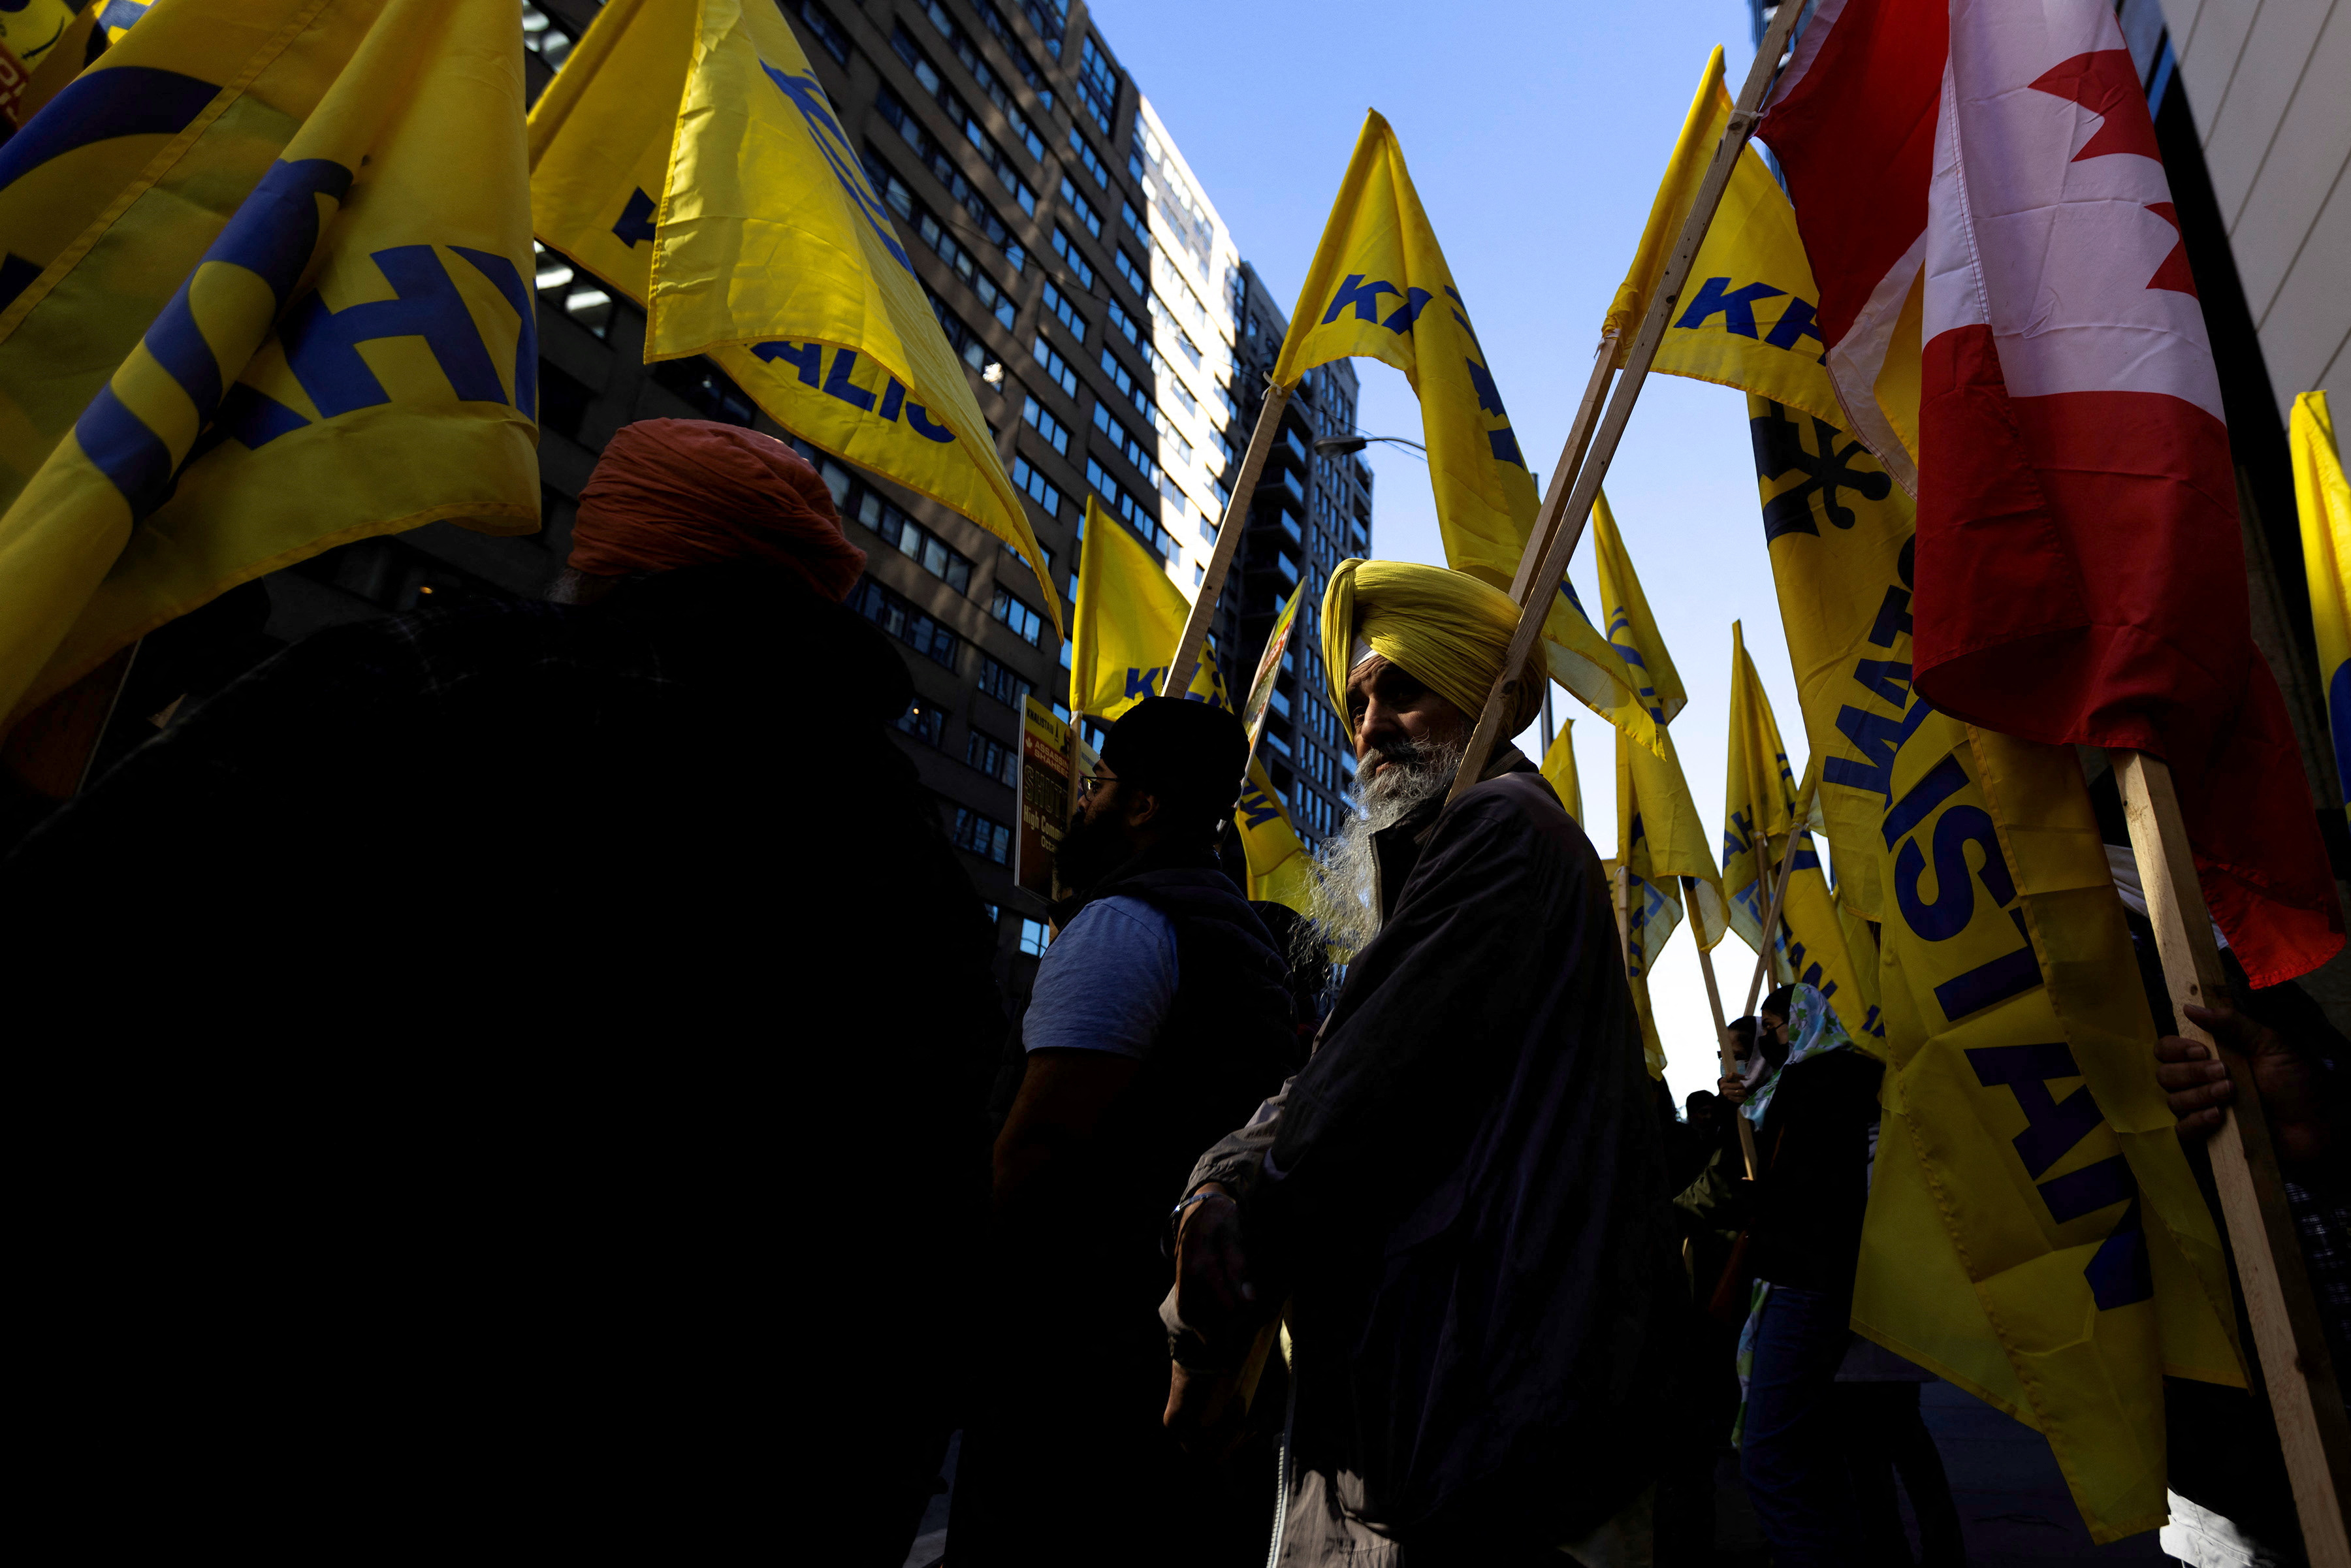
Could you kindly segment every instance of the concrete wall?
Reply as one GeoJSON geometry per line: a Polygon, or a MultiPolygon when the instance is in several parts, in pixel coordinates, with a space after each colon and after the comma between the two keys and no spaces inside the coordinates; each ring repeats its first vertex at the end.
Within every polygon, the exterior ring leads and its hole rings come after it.
{"type": "Polygon", "coordinates": [[[2338,409],[2351,406],[2351,0],[2159,0],[2162,14],[2282,416],[2297,392],[2324,388],[2338,409]]]}

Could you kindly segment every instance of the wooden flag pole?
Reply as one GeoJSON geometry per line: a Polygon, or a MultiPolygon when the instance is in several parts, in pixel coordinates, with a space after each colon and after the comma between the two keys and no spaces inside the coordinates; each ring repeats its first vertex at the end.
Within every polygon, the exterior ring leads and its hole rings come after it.
{"type": "Polygon", "coordinates": [[[2210,1143],[2210,1161],[2312,1568],[2351,1566],[2351,1531],[2347,1531],[2341,1500],[2351,1491],[2351,1430],[2320,1323],[2251,1061],[2188,1019],[2184,1005],[2218,1006],[2227,998],[2219,956],[2168,763],[2148,754],[2120,749],[2110,752],[2179,1033],[2202,1044],[2227,1066],[2234,1101],[2210,1143]]]}
{"type": "MultiPolygon", "coordinates": [[[[1770,971],[1771,954],[1777,943],[1779,924],[1786,889],[1792,877],[1802,818],[1792,825],[1774,881],[1762,929],[1762,942],[1743,1016],[1754,1014],[1765,977],[1770,971]]],[[[1768,850],[1768,835],[1763,835],[1761,843],[1768,850]]]]}
{"type": "Polygon", "coordinates": [[[1564,505],[1554,509],[1549,496],[1530,537],[1528,555],[1541,559],[1531,573],[1523,557],[1514,595],[1521,608],[1520,620],[1458,768],[1448,800],[1478,781],[1501,737],[1503,719],[1564,571],[1593,505],[1702,241],[1758,119],[1760,107],[1803,5],[1782,4],[1766,31],[1725,131],[1691,206],[1593,442],[1564,505]],[[1546,515],[1559,519],[1546,541],[1542,519],[1546,515]]]}
{"type": "Polygon", "coordinates": [[[1163,695],[1181,695],[1189,686],[1192,670],[1205,643],[1224,581],[1246,525],[1246,520],[1292,388],[1270,384],[1231,494],[1219,522],[1214,549],[1162,685],[1163,695]],[[1239,509],[1242,520],[1235,522],[1236,505],[1239,509]]]}
{"type": "MultiPolygon", "coordinates": [[[[1699,941],[1701,926],[1691,878],[1682,878],[1685,906],[1690,924],[1718,1039],[1721,1075],[1725,1080],[1736,1075],[1729,1037],[1709,949],[1699,941]]],[[[1752,1127],[1748,1118],[1734,1110],[1746,1172],[1750,1180],[1756,1178],[1758,1168],[1752,1127]]]]}
{"type": "Polygon", "coordinates": [[[1574,478],[1586,452],[1623,346],[1618,332],[1605,329],[1595,350],[1593,370],[1550,481],[1510,591],[1513,600],[1523,604],[1528,579],[1542,559],[1558,525],[1574,478]]]}
{"type": "MultiPolygon", "coordinates": [[[[1698,943],[1698,959],[1716,1030],[1721,1078],[1729,1079],[1737,1075],[1729,1031],[1709,949],[1698,941],[1702,930],[1691,878],[1683,878],[1684,904],[1691,925],[1693,940],[1698,943]]],[[[1748,1177],[1753,1180],[1758,1169],[1752,1126],[1743,1115],[1737,1116],[1742,1155],[1748,1177]]]]}

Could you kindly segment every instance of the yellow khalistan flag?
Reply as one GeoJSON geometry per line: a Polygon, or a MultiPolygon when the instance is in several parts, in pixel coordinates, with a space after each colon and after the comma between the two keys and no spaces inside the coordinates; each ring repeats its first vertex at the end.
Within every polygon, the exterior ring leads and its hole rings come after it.
{"type": "Polygon", "coordinates": [[[1743,630],[1734,622],[1734,653],[1722,873],[1730,927],[1759,954],[1766,952],[1764,921],[1793,833],[1793,858],[1781,905],[1779,928],[1769,933],[1770,975],[1777,984],[1802,981],[1818,988],[1855,1041],[1874,1051],[1880,1021],[1864,1000],[1867,991],[1855,981],[1840,920],[1808,830],[1819,826],[1813,778],[1797,789],[1768,698],[1743,644],[1743,630]]]}
{"type": "Polygon", "coordinates": [[[1262,761],[1253,752],[1236,816],[1249,872],[1248,897],[1252,901],[1279,903],[1305,916],[1311,916],[1312,861],[1290,822],[1262,761]]]}
{"type": "MultiPolygon", "coordinates": [[[[1366,119],[1271,377],[1288,387],[1314,367],[1347,356],[1375,358],[1405,372],[1421,403],[1427,458],[1447,564],[1506,591],[1513,580],[1541,501],[1458,289],[1416,193],[1393,131],[1375,110],[1366,119]]],[[[1564,591],[1545,621],[1546,657],[1552,679],[1653,749],[1658,745],[1654,718],[1632,697],[1638,684],[1564,591]]]]}
{"type": "MultiPolygon", "coordinates": [[[[1834,395],[1818,365],[1824,346],[1813,319],[1819,295],[1787,198],[1753,146],[1744,148],[1664,334],[1654,366],[1656,371],[1742,388],[1834,423],[1844,423],[1834,395]]],[[[1605,318],[1604,327],[1627,343],[1640,322],[1734,106],[1723,81],[1723,50],[1711,53],[1652,207],[1635,258],[1605,318]]]]}
{"type": "Polygon", "coordinates": [[[525,195],[520,41],[512,13],[463,0],[170,0],[76,78],[0,152],[0,225],[12,258],[39,268],[0,308],[0,706],[13,719],[141,635],[242,582],[350,539],[447,518],[486,532],[526,533],[538,527],[535,314],[525,195]]]}
{"type": "Polygon", "coordinates": [[[1721,942],[1729,915],[1705,824],[1692,798],[1665,725],[1687,705],[1685,691],[1604,496],[1596,506],[1593,518],[1599,587],[1610,641],[1642,684],[1640,695],[1658,722],[1661,749],[1620,748],[1618,763],[1619,859],[1635,881],[1634,907],[1637,925],[1647,908],[1644,947],[1651,961],[1680,920],[1686,894],[1698,911],[1697,941],[1709,950],[1721,942]]]}
{"type": "Polygon", "coordinates": [[[1542,759],[1541,770],[1544,778],[1551,782],[1570,816],[1582,824],[1583,811],[1579,774],[1572,745],[1573,720],[1562,716],[1557,735],[1542,759]]]}
{"type": "Polygon", "coordinates": [[[647,361],[706,355],[778,422],[815,444],[940,502],[998,537],[1030,564],[1057,631],[1061,607],[1035,537],[957,359],[948,346],[883,206],[783,16],[771,5],[730,0],[615,0],[605,5],[530,116],[531,204],[538,237],[648,310],[647,361]]]}
{"type": "Polygon", "coordinates": [[[2298,393],[2292,411],[2290,435],[2314,626],[2339,779],[2346,793],[2346,810],[2351,810],[2351,483],[2346,483],[2325,392],[2298,393]]]}
{"type": "MultiPolygon", "coordinates": [[[[1179,588],[1167,577],[1162,557],[1141,543],[1089,495],[1071,634],[1071,709],[1108,725],[1143,698],[1160,693],[1168,669],[1151,661],[1166,657],[1180,636],[1189,606],[1179,588]]],[[[1186,693],[1214,706],[1228,706],[1228,697],[1211,646],[1205,641],[1186,693]]]]}
{"type": "MultiPolygon", "coordinates": [[[[2165,1518],[2163,1374],[2241,1385],[2226,1274],[2210,1214],[2195,1189],[2161,1092],[2146,1068],[2155,1034],[2085,787],[2070,747],[2034,745],[1963,725],[1933,710],[1908,687],[1913,506],[1865,453],[1852,461],[1880,486],[1845,498],[1841,526],[1823,490],[1801,474],[1761,476],[1775,575],[1849,925],[1878,923],[1883,1121],[1855,1301],[1855,1328],[2045,1433],[2093,1536],[2101,1542],[2155,1527],[2165,1518]]],[[[1782,417],[1771,403],[1752,399],[1757,422],[1782,417]]]]}

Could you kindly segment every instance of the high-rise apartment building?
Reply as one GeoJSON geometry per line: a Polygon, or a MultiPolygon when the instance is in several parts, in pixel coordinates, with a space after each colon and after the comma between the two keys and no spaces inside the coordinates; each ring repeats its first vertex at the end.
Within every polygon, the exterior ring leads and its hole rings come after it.
{"type": "MultiPolygon", "coordinates": [[[[1086,497],[1149,546],[1186,597],[1196,593],[1287,319],[1253,273],[1171,136],[1076,0],[779,0],[897,229],[1027,505],[1068,618],[1075,586],[1086,497]]],[[[998,919],[1008,987],[1024,992],[1045,928],[1009,875],[1022,698],[1030,695],[1067,713],[1067,663],[1032,572],[989,534],[935,504],[796,441],[825,476],[869,570],[851,602],[897,640],[918,689],[901,737],[998,919]]],[[[272,636],[476,593],[538,593],[561,562],[578,496],[605,440],[623,423],[663,416],[721,419],[789,436],[704,360],[643,364],[644,318],[559,254],[541,252],[538,272],[544,532],[495,539],[441,524],[333,551],[271,579],[272,636]]],[[[1371,476],[1354,456],[1317,455],[1314,441],[1353,431],[1357,382],[1344,362],[1312,374],[1290,402],[1264,479],[1238,519],[1248,530],[1211,629],[1228,688],[1238,701],[1282,601],[1308,594],[1264,746],[1269,770],[1310,845],[1337,827],[1353,763],[1320,690],[1319,596],[1333,565],[1370,550],[1371,476]]],[[[594,0],[526,0],[522,9],[533,98],[561,67],[595,13],[594,0]]]]}

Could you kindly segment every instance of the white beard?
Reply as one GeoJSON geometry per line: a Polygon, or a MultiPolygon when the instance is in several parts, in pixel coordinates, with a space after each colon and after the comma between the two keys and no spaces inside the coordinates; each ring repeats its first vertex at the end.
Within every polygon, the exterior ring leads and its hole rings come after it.
{"type": "Polygon", "coordinates": [[[1343,963],[1367,945],[1379,930],[1380,915],[1375,899],[1374,837],[1449,789],[1466,749],[1458,741],[1413,744],[1408,755],[1394,751],[1358,789],[1355,807],[1337,833],[1326,841],[1312,871],[1312,916],[1299,931],[1300,942],[1329,948],[1335,961],[1343,963]]]}

